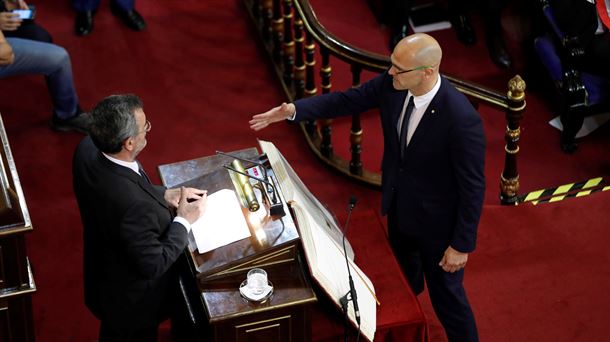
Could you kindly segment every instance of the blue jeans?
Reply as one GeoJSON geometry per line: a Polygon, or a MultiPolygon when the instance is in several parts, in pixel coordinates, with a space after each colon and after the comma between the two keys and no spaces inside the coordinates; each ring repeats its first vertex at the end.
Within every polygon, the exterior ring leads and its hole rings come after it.
{"type": "MultiPolygon", "coordinates": [[[[72,0],[72,4],[76,12],[95,11],[99,6],[101,0],[72,0]]],[[[113,4],[119,8],[126,11],[131,11],[134,7],[135,0],[112,0],[113,4]]]]}
{"type": "Polygon", "coordinates": [[[0,78],[16,75],[31,74],[43,74],[46,80],[47,86],[53,102],[53,107],[54,115],[61,119],[69,118],[77,114],[78,104],[78,100],[73,81],[71,63],[70,58],[66,50],[58,45],[17,38],[7,38],[8,43],[11,45],[15,56],[14,62],[10,65],[0,66],[0,78]]]}

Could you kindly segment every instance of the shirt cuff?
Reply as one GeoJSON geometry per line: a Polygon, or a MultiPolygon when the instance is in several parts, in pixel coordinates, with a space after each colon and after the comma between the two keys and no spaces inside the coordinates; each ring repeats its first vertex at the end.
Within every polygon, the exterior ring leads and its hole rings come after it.
{"type": "Polygon", "coordinates": [[[182,224],[185,228],[187,233],[190,233],[191,229],[191,225],[185,218],[178,216],[176,216],[173,220],[173,222],[176,222],[182,224]]]}
{"type": "Polygon", "coordinates": [[[286,119],[293,122],[296,118],[296,109],[295,107],[295,112],[290,116],[286,119]]]}

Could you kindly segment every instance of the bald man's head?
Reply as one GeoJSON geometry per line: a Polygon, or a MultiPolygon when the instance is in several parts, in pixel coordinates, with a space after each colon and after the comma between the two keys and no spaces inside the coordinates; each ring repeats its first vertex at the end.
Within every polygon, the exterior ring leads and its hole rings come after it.
{"type": "Polygon", "coordinates": [[[390,68],[389,73],[393,78],[393,85],[396,90],[409,90],[416,95],[424,94],[431,89],[437,83],[439,67],[442,57],[442,49],[436,40],[429,35],[422,33],[416,33],[402,39],[396,46],[391,56],[392,67],[390,68]]]}
{"type": "Polygon", "coordinates": [[[424,33],[416,33],[402,39],[396,46],[392,55],[399,62],[405,58],[405,62],[411,62],[423,66],[437,66],[440,64],[442,57],[442,49],[436,40],[431,36],[424,33]]]}

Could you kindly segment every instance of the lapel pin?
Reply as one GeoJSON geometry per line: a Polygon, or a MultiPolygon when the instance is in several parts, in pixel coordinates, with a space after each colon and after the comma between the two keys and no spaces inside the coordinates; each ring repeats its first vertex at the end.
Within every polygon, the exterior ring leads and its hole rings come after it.
{"type": "Polygon", "coordinates": [[[435,113],[435,109],[432,109],[431,112],[431,114],[434,114],[435,113]]]}

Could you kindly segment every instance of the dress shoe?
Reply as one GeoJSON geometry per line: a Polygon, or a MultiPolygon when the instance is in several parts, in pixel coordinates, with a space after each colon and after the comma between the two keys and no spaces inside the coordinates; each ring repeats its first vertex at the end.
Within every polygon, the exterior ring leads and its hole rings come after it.
{"type": "Polygon", "coordinates": [[[136,31],[140,31],[146,28],[146,24],[142,16],[134,9],[126,11],[122,9],[111,3],[111,12],[116,16],[122,20],[129,28],[136,31]]]}
{"type": "Polygon", "coordinates": [[[392,34],[390,38],[389,45],[390,51],[393,51],[395,46],[397,45],[399,41],[406,37],[408,34],[408,25],[401,25],[399,29],[393,30],[392,34]]]}
{"type": "Polygon", "coordinates": [[[92,123],[92,118],[90,113],[84,112],[79,108],[74,116],[66,119],[61,119],[54,115],[53,116],[50,124],[52,129],[58,131],[64,132],[73,131],[82,132],[80,133],[88,134],[92,123]]]}
{"type": "Polygon", "coordinates": [[[452,16],[451,22],[456,32],[459,41],[466,45],[473,45],[476,41],[476,37],[475,32],[471,24],[469,19],[466,15],[462,14],[452,16]]]}
{"type": "Polygon", "coordinates": [[[93,29],[93,11],[85,11],[83,12],[77,12],[75,22],[75,33],[80,36],[85,36],[91,33],[93,29]]]}
{"type": "Polygon", "coordinates": [[[503,39],[501,33],[487,35],[487,47],[489,51],[490,56],[492,60],[498,67],[506,69],[511,67],[512,63],[510,55],[508,53],[503,39]]]}

